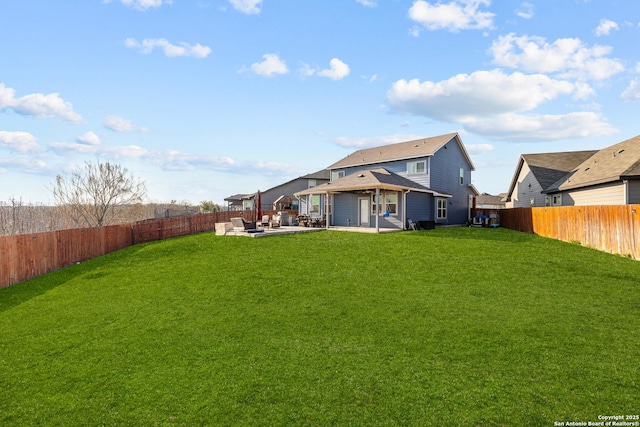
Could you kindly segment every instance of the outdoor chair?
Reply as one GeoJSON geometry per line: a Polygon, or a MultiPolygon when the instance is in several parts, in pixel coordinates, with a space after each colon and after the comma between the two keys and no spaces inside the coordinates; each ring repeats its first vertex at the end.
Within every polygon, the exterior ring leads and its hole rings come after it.
{"type": "Polygon", "coordinates": [[[270,222],[269,220],[269,225],[271,228],[275,228],[280,227],[281,224],[280,217],[279,215],[273,215],[273,218],[270,222]]]}
{"type": "Polygon", "coordinates": [[[230,219],[234,227],[234,231],[242,231],[255,230],[256,228],[256,223],[247,221],[243,218],[241,217],[235,217],[230,219]]]}
{"type": "Polygon", "coordinates": [[[262,227],[269,226],[270,221],[269,220],[269,215],[263,215],[261,221],[261,223],[262,227]]]}

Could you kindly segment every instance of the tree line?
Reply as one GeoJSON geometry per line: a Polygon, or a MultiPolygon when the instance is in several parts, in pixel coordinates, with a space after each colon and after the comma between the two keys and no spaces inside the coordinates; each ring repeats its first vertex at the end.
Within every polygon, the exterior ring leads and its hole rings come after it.
{"type": "Polygon", "coordinates": [[[146,188],[143,182],[121,165],[98,161],[97,163],[86,162],[82,169],[66,175],[58,175],[52,185],[51,191],[55,202],[54,207],[41,204],[24,203],[21,198],[10,197],[7,201],[0,201],[0,235],[10,235],[43,232],[70,228],[95,227],[134,222],[154,218],[162,218],[223,210],[220,206],[210,201],[204,201],[195,206],[187,202],[178,202],[174,200],[167,203],[143,204],[146,193],[146,188]]]}

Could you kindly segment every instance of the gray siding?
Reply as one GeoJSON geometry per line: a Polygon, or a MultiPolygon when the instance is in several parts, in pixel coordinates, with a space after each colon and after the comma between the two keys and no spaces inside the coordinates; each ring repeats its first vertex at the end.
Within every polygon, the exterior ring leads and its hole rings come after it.
{"type": "MultiPolygon", "coordinates": [[[[264,209],[270,209],[274,202],[282,195],[291,196],[295,200],[293,196],[295,193],[309,188],[309,179],[298,178],[289,182],[267,190],[261,193],[261,203],[264,209]]],[[[328,182],[329,180],[316,179],[316,185],[319,185],[328,182]]]]}
{"type": "Polygon", "coordinates": [[[622,181],[616,181],[616,182],[580,189],[566,191],[562,192],[562,205],[567,206],[604,205],[620,205],[625,204],[625,187],[622,181]]]}
{"type": "Polygon", "coordinates": [[[631,204],[640,204],[640,180],[629,180],[628,183],[628,203],[631,204]]]}
{"type": "Polygon", "coordinates": [[[340,193],[333,195],[333,201],[332,208],[333,212],[331,220],[331,225],[340,226],[356,226],[358,221],[358,194],[350,193],[340,193]]]}
{"type": "Polygon", "coordinates": [[[337,169],[345,171],[345,175],[350,175],[364,170],[377,168],[381,167],[400,176],[403,176],[424,186],[430,187],[430,176],[429,165],[430,161],[428,157],[423,157],[421,158],[389,162],[381,163],[373,165],[367,165],[354,167],[343,169],[337,169]],[[427,170],[425,174],[407,174],[407,163],[418,161],[425,161],[427,170]]]}
{"type": "Polygon", "coordinates": [[[545,207],[546,194],[542,194],[543,189],[531,171],[526,162],[523,165],[513,190],[510,203],[506,206],[510,208],[527,207],[531,207],[531,199],[535,200],[533,206],[538,207],[545,207]]]}
{"type": "Polygon", "coordinates": [[[431,194],[411,192],[406,195],[407,203],[407,220],[410,219],[414,221],[433,221],[435,214],[435,199],[431,194]]]}
{"type": "Polygon", "coordinates": [[[431,189],[450,194],[454,197],[448,199],[447,220],[442,222],[449,224],[463,224],[467,222],[469,218],[470,203],[469,198],[473,193],[470,187],[471,181],[471,173],[470,166],[467,162],[464,155],[459,146],[453,139],[436,152],[431,160],[431,189]],[[464,183],[460,186],[459,179],[459,172],[461,167],[464,172],[464,183]]]}

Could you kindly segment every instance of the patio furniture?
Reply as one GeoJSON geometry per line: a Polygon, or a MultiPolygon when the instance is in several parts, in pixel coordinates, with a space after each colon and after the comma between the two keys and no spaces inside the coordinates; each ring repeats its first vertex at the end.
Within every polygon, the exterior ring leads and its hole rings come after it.
{"type": "Polygon", "coordinates": [[[298,215],[297,220],[299,225],[301,225],[305,227],[309,227],[310,219],[308,215],[298,215]]]}
{"type": "Polygon", "coordinates": [[[230,218],[234,228],[234,231],[244,231],[255,230],[256,228],[256,223],[247,221],[243,218],[241,217],[230,218]]]}
{"type": "Polygon", "coordinates": [[[269,219],[269,215],[263,215],[261,221],[261,223],[262,227],[269,226],[270,221],[269,219]]]}
{"type": "Polygon", "coordinates": [[[278,215],[274,215],[272,220],[270,222],[269,220],[269,225],[271,228],[275,228],[280,227],[281,223],[280,216],[278,215]]]}

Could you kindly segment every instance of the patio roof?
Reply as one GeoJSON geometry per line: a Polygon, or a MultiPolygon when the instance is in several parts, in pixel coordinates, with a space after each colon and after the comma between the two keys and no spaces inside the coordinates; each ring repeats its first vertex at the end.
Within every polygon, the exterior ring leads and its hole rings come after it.
{"type": "Polygon", "coordinates": [[[412,191],[428,193],[441,197],[453,197],[449,194],[433,190],[401,176],[382,168],[366,170],[351,174],[336,180],[295,193],[296,197],[312,194],[324,194],[340,192],[359,191],[363,191],[376,189],[394,191],[412,191]]]}

